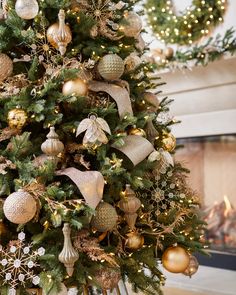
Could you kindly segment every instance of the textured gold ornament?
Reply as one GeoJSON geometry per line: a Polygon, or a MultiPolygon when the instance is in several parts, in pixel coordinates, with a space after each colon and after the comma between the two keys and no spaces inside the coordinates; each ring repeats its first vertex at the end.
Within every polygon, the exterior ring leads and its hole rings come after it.
{"type": "Polygon", "coordinates": [[[92,227],[100,232],[104,232],[112,230],[116,225],[118,218],[117,212],[116,211],[114,207],[108,203],[105,202],[101,202],[97,207],[95,213],[95,214],[92,219],[91,222],[92,227]]]}
{"type": "Polygon", "coordinates": [[[163,54],[164,52],[164,56],[167,58],[165,59],[171,59],[173,57],[174,53],[174,52],[173,48],[169,47],[168,46],[165,50],[164,48],[163,54]]]}
{"type": "Polygon", "coordinates": [[[17,109],[10,110],[8,113],[8,118],[7,116],[8,122],[8,124],[10,128],[22,129],[25,124],[26,124],[28,117],[25,111],[21,109],[15,108],[17,109]]]}
{"type": "Polygon", "coordinates": [[[101,58],[101,59],[98,64],[98,71],[99,73],[104,79],[109,80],[117,80],[121,77],[124,72],[124,61],[116,54],[108,54],[101,58]]]}
{"type": "Polygon", "coordinates": [[[136,221],[138,216],[138,214],[136,213],[141,206],[141,201],[136,197],[135,192],[131,189],[130,185],[126,185],[126,189],[124,193],[121,194],[121,199],[119,203],[119,206],[121,210],[125,212],[125,218],[127,223],[132,230],[135,226],[136,221]]]}
{"type": "Polygon", "coordinates": [[[69,26],[65,24],[65,14],[64,10],[61,9],[58,15],[59,21],[59,23],[56,23],[50,26],[47,31],[47,37],[48,41],[53,47],[57,48],[62,56],[66,53],[66,49],[68,45],[72,40],[72,34],[69,26]]]}
{"type": "Polygon", "coordinates": [[[125,36],[130,37],[138,37],[138,36],[142,29],[142,21],[140,17],[137,13],[130,11],[131,12],[127,12],[124,14],[124,18],[120,27],[120,31],[124,33],[125,36]]]}
{"type": "Polygon", "coordinates": [[[179,246],[174,246],[166,249],[162,257],[162,263],[165,269],[173,273],[181,273],[185,271],[188,266],[190,262],[190,257],[187,251],[183,248],[179,246]]]}
{"type": "Polygon", "coordinates": [[[125,243],[125,246],[131,250],[135,251],[136,250],[140,249],[144,244],[144,237],[140,234],[136,232],[130,232],[132,233],[128,233],[127,236],[125,243]]]}
{"type": "Polygon", "coordinates": [[[55,131],[55,127],[50,127],[50,131],[47,136],[47,139],[41,146],[42,151],[46,154],[49,158],[54,159],[58,156],[58,154],[62,153],[64,149],[64,145],[59,139],[59,137],[55,131]]]}
{"type": "Polygon", "coordinates": [[[76,137],[85,131],[87,131],[86,132],[83,139],[83,145],[91,147],[98,146],[102,144],[106,144],[108,141],[107,137],[105,133],[106,132],[111,135],[111,131],[109,126],[105,120],[101,118],[100,118],[93,114],[89,116],[89,118],[82,120],[77,129],[76,137]]]}
{"type": "Polygon", "coordinates": [[[95,275],[95,279],[98,284],[101,288],[103,290],[110,290],[115,288],[118,284],[121,278],[121,274],[119,269],[115,268],[111,268],[105,267],[107,268],[103,268],[97,271],[95,275]]]}
{"type": "Polygon", "coordinates": [[[7,78],[12,74],[13,70],[13,63],[12,61],[6,54],[0,53],[0,66],[1,64],[0,73],[0,82],[4,81],[7,78]]]}
{"type": "Polygon", "coordinates": [[[78,79],[68,81],[64,83],[62,90],[62,91],[64,95],[72,95],[72,94],[80,96],[86,96],[86,95],[88,91],[88,86],[86,82],[80,78],[76,78],[78,79]]]}
{"type": "Polygon", "coordinates": [[[169,133],[164,133],[162,140],[162,146],[166,151],[170,152],[174,150],[176,146],[176,139],[173,134],[169,133]]]}
{"type": "Polygon", "coordinates": [[[18,16],[22,18],[23,19],[28,20],[32,19],[36,17],[39,11],[39,6],[37,1],[35,0],[17,0],[15,6],[15,10],[18,16]]]}
{"type": "Polygon", "coordinates": [[[139,136],[146,137],[146,132],[141,128],[134,128],[136,127],[132,128],[128,131],[129,136],[130,135],[135,135],[139,136]]]}
{"type": "Polygon", "coordinates": [[[23,224],[28,222],[35,216],[37,209],[36,201],[35,200],[29,193],[21,189],[16,192],[15,192],[8,196],[4,203],[3,209],[5,217],[11,222],[17,224],[23,224]]]}
{"type": "Polygon", "coordinates": [[[192,275],[193,275],[198,271],[199,265],[197,258],[192,255],[190,257],[190,261],[188,266],[183,273],[185,275],[190,277],[190,279],[192,275]]]}
{"type": "Polygon", "coordinates": [[[74,266],[75,262],[79,259],[79,255],[75,249],[73,248],[71,240],[71,229],[69,224],[67,223],[65,223],[63,227],[64,243],[63,249],[61,253],[59,255],[59,261],[64,264],[65,268],[66,266],[67,274],[71,277],[73,274],[74,270],[74,266]]]}

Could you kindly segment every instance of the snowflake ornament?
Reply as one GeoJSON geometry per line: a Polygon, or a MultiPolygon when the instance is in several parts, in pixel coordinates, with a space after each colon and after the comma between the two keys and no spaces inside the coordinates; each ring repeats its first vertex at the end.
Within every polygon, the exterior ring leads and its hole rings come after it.
{"type": "Polygon", "coordinates": [[[19,285],[25,286],[26,283],[33,283],[33,285],[38,285],[40,281],[40,277],[34,274],[34,268],[38,266],[37,259],[45,254],[45,249],[41,247],[37,250],[32,250],[32,244],[28,244],[24,242],[25,238],[25,233],[21,232],[18,236],[18,240],[10,242],[8,247],[4,249],[0,244],[0,279],[3,283],[3,285],[8,285],[10,288],[8,294],[11,295],[16,295],[16,290],[19,285]]]}

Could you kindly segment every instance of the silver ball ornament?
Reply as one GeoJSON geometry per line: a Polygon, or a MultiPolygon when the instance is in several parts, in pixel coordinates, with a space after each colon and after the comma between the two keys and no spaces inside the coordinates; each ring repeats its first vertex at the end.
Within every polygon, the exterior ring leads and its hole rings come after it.
{"type": "Polygon", "coordinates": [[[13,63],[12,61],[6,54],[0,53],[0,66],[1,64],[0,71],[0,82],[4,81],[7,78],[12,74],[13,70],[13,63]]]}
{"type": "Polygon", "coordinates": [[[18,16],[23,19],[28,20],[32,19],[36,17],[39,11],[39,6],[37,1],[35,0],[17,0],[15,6],[15,10],[18,16]]]}
{"type": "Polygon", "coordinates": [[[23,190],[17,190],[19,191],[15,192],[8,196],[4,203],[3,208],[4,214],[7,219],[11,222],[17,224],[24,224],[30,221],[35,215],[37,211],[37,208],[35,199],[27,192],[23,190]]]}
{"type": "Polygon", "coordinates": [[[98,64],[98,71],[99,73],[104,79],[109,80],[116,80],[120,78],[124,72],[124,62],[121,57],[120,57],[116,54],[108,54],[101,58],[101,59],[98,64]]]}

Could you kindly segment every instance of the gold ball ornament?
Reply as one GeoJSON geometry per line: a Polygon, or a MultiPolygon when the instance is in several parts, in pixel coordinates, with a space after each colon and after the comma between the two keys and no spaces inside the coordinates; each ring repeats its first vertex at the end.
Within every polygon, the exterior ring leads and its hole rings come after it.
{"type": "Polygon", "coordinates": [[[197,258],[192,255],[190,257],[190,261],[188,266],[183,273],[185,275],[190,277],[196,273],[198,271],[199,265],[197,258]]]}
{"type": "Polygon", "coordinates": [[[135,128],[131,128],[128,133],[130,135],[135,135],[139,136],[146,137],[146,132],[141,128],[137,128],[133,127],[135,128]]]}
{"type": "Polygon", "coordinates": [[[162,146],[166,151],[171,152],[175,149],[176,145],[176,139],[173,134],[169,133],[164,133],[162,140],[162,146]]]}
{"type": "Polygon", "coordinates": [[[174,53],[174,52],[173,48],[169,47],[165,48],[167,49],[164,49],[163,53],[164,55],[167,59],[171,59],[173,57],[174,53]]]}
{"type": "Polygon", "coordinates": [[[8,196],[4,203],[3,210],[5,217],[11,222],[17,224],[24,224],[30,221],[35,215],[37,211],[37,207],[35,199],[27,192],[23,190],[17,190],[19,191],[15,192],[8,196]]]}
{"type": "Polygon", "coordinates": [[[88,86],[86,82],[80,78],[78,78],[74,80],[70,80],[64,83],[62,90],[63,95],[71,95],[86,96],[86,95],[88,91],[88,86]]]}
{"type": "Polygon", "coordinates": [[[129,11],[131,12],[125,12],[124,17],[122,23],[120,27],[120,31],[124,33],[125,36],[130,37],[138,37],[138,36],[142,29],[142,21],[140,17],[137,13],[129,11]]]}
{"type": "Polygon", "coordinates": [[[97,207],[95,213],[91,221],[91,224],[93,228],[100,232],[104,232],[112,230],[116,225],[117,224],[118,216],[116,211],[114,207],[108,203],[104,202],[101,202],[97,207]]]}
{"type": "Polygon", "coordinates": [[[134,251],[140,249],[144,244],[144,237],[140,234],[136,232],[131,232],[127,234],[127,237],[125,241],[125,247],[126,247],[131,250],[134,251]]]}
{"type": "Polygon", "coordinates": [[[121,274],[119,269],[113,268],[107,268],[107,267],[97,271],[95,275],[95,279],[98,284],[101,288],[103,290],[107,290],[114,289],[118,284],[121,278],[121,274]]]}
{"type": "Polygon", "coordinates": [[[99,62],[98,65],[98,71],[101,76],[106,80],[117,80],[121,77],[124,72],[124,61],[116,54],[108,54],[104,56],[103,56],[99,62]]]}
{"type": "Polygon", "coordinates": [[[39,6],[37,1],[35,0],[17,0],[15,4],[15,10],[18,16],[23,19],[28,20],[35,18],[38,14],[39,10],[39,6]]]}
{"type": "Polygon", "coordinates": [[[25,124],[26,124],[28,117],[26,112],[22,109],[21,109],[15,108],[17,109],[10,110],[8,113],[7,120],[8,118],[8,124],[10,128],[22,129],[25,124]]]}
{"type": "Polygon", "coordinates": [[[4,81],[7,78],[12,74],[13,70],[13,63],[11,59],[6,54],[0,53],[0,66],[1,64],[0,73],[0,82],[4,81]]]}
{"type": "Polygon", "coordinates": [[[181,273],[185,271],[188,266],[190,262],[190,257],[187,251],[183,248],[179,246],[174,246],[166,249],[162,257],[162,263],[164,268],[168,271],[174,273],[181,273]]]}

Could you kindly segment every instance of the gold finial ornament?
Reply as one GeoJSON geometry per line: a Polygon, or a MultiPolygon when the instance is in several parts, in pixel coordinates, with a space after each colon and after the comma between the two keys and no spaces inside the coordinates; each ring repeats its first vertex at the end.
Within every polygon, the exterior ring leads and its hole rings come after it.
{"type": "Polygon", "coordinates": [[[63,152],[64,148],[64,144],[59,140],[59,136],[58,135],[55,131],[55,129],[54,127],[50,127],[50,131],[47,136],[47,139],[41,146],[42,151],[50,158],[55,159],[58,155],[59,154],[63,152]]]}

